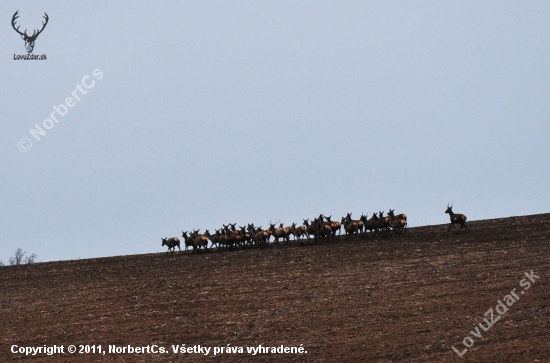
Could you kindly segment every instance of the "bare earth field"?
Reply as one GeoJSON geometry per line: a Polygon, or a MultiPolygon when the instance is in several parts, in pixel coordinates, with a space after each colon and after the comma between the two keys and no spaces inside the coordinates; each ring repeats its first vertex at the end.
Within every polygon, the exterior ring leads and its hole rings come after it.
{"type": "MultiPolygon", "coordinates": [[[[297,243],[266,248],[204,253],[161,253],[0,267],[0,362],[184,362],[216,361],[224,362],[550,362],[550,227],[550,214],[469,222],[469,231],[446,234],[447,225],[410,228],[404,237],[375,238],[302,246],[297,243]],[[11,345],[35,346],[64,345],[99,344],[107,351],[109,345],[142,347],[156,345],[167,349],[167,354],[68,354],[28,356],[10,353],[11,345]],[[514,289],[519,298],[487,332],[479,328],[479,338],[470,333],[476,324],[483,323],[484,314],[514,289]],[[199,345],[209,347],[243,347],[245,353],[209,355],[172,353],[172,344],[199,345]],[[246,348],[260,346],[303,346],[307,354],[246,354],[246,348]],[[540,277],[523,295],[519,283],[531,270],[540,277]],[[460,352],[465,349],[462,341],[468,335],[475,343],[461,358],[450,348],[454,345],[460,352]]],[[[160,240],[151,242],[151,250],[161,250],[160,240]]]]}

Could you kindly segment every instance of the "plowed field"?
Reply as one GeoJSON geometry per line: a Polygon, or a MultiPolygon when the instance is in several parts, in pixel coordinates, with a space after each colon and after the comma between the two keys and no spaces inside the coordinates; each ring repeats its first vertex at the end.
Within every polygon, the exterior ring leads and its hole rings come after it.
{"type": "MultiPolygon", "coordinates": [[[[296,243],[265,248],[203,253],[160,253],[0,267],[0,361],[47,362],[201,362],[269,362],[550,362],[550,214],[469,222],[469,229],[458,234],[446,232],[448,224],[410,228],[405,236],[358,239],[303,246],[296,243]],[[475,331],[474,326],[484,322],[484,314],[492,307],[497,317],[497,304],[514,289],[519,297],[490,329],[475,331]],[[11,354],[12,346],[36,347],[64,344],[65,353],[52,356],[11,354]],[[108,352],[109,345],[165,348],[169,353],[117,354],[108,352]],[[303,347],[307,354],[270,353],[247,354],[246,348],[261,345],[265,347],[303,347]],[[106,354],[68,354],[68,344],[101,345],[106,354]],[[208,355],[196,353],[172,353],[172,345],[212,347],[208,355]],[[213,347],[225,347],[243,347],[244,353],[219,353],[214,356],[213,347]],[[531,272],[540,277],[525,291],[519,284],[531,272]],[[461,359],[450,347],[463,351],[465,336],[473,344],[461,359]]],[[[160,250],[160,240],[151,242],[151,250],[160,250]]]]}

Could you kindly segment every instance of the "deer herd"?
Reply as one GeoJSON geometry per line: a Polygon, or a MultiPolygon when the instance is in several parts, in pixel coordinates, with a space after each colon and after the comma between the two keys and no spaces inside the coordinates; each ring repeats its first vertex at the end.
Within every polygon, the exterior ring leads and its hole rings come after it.
{"type": "MultiPolygon", "coordinates": [[[[341,235],[343,227],[345,234],[345,240],[379,235],[386,236],[401,235],[406,233],[407,218],[405,214],[395,214],[391,208],[384,217],[384,212],[374,213],[369,219],[368,215],[363,215],[357,220],[353,220],[350,212],[339,221],[332,221],[332,216],[325,216],[321,214],[312,220],[304,219],[302,225],[298,226],[294,223],[288,226],[281,223],[276,227],[277,223],[269,223],[269,228],[265,229],[252,223],[237,228],[237,223],[225,225],[211,234],[208,229],[201,235],[200,230],[182,231],[182,236],[186,251],[190,248],[194,251],[209,250],[209,246],[223,251],[237,248],[267,247],[272,237],[274,246],[280,243],[289,244],[293,235],[293,240],[303,244],[321,243],[335,240],[337,236],[341,235]]],[[[447,205],[446,213],[450,215],[451,223],[448,232],[456,224],[460,224],[460,230],[465,227],[466,215],[453,213],[452,206],[447,205]]],[[[176,246],[181,251],[179,237],[162,238],[162,246],[168,246],[168,252],[174,252],[176,246]]]]}

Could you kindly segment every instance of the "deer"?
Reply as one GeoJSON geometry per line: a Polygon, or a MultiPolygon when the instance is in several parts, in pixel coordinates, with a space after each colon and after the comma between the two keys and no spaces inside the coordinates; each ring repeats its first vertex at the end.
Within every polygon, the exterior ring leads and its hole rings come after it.
{"type": "Polygon", "coordinates": [[[287,232],[290,239],[291,234],[292,235],[294,235],[295,229],[295,223],[292,224],[292,225],[284,227],[284,223],[280,223],[279,228],[284,228],[287,232]]]}
{"type": "Polygon", "coordinates": [[[406,221],[407,221],[407,216],[405,214],[401,214],[395,215],[394,213],[394,209],[390,209],[387,214],[393,216],[393,218],[398,219],[402,219],[406,221]]]}
{"type": "Polygon", "coordinates": [[[294,237],[295,240],[296,238],[296,223],[291,223],[293,224],[288,227],[287,227],[289,235],[289,239],[292,234],[294,237]]]}
{"type": "Polygon", "coordinates": [[[231,231],[225,235],[227,235],[227,243],[228,247],[230,247],[234,245],[236,245],[240,246],[241,244],[241,236],[239,232],[235,230],[236,231],[231,231]]]}
{"type": "Polygon", "coordinates": [[[378,228],[384,231],[384,237],[389,229],[390,225],[390,217],[386,216],[386,217],[383,216],[384,212],[382,211],[379,212],[378,221],[378,228]]]}
{"type": "Polygon", "coordinates": [[[360,219],[364,224],[365,232],[366,235],[367,231],[371,232],[375,231],[374,232],[375,235],[378,230],[378,219],[375,212],[369,220],[368,217],[368,212],[367,215],[362,215],[360,219]]]}
{"type": "Polygon", "coordinates": [[[405,231],[406,231],[405,227],[407,226],[407,222],[406,219],[398,218],[394,215],[393,210],[389,209],[391,210],[387,213],[390,219],[390,224],[392,228],[392,235],[398,231],[399,231],[399,234],[406,233],[405,231]]]}
{"type": "Polygon", "coordinates": [[[331,221],[331,219],[332,215],[328,217],[325,217],[326,221],[327,222],[328,222],[331,228],[332,232],[332,237],[334,238],[336,237],[336,233],[337,231],[340,236],[341,234],[341,226],[342,226],[341,222],[333,221],[331,221]]]}
{"type": "Polygon", "coordinates": [[[192,250],[195,251],[196,246],[194,241],[194,237],[192,235],[188,235],[188,232],[183,232],[182,230],[182,237],[184,238],[185,246],[186,246],[185,250],[187,251],[188,247],[192,247],[192,250]]]}
{"type": "Polygon", "coordinates": [[[223,224],[223,228],[226,233],[228,234],[234,232],[236,232],[236,223],[232,224],[230,223],[227,225],[223,224]]]}
{"type": "Polygon", "coordinates": [[[208,238],[210,235],[209,231],[207,230],[206,229],[205,234],[198,234],[199,230],[198,229],[195,233],[194,231],[195,239],[195,245],[200,248],[201,247],[203,247],[207,252],[208,250],[208,238]]]}
{"type": "Polygon", "coordinates": [[[457,233],[464,227],[465,227],[467,231],[466,221],[467,219],[466,215],[462,214],[456,214],[452,211],[453,203],[450,207],[448,203],[445,213],[449,215],[451,223],[449,227],[448,232],[448,234],[453,226],[453,229],[455,224],[460,224],[460,228],[457,233]]]}
{"type": "Polygon", "coordinates": [[[349,218],[342,217],[341,223],[344,227],[344,229],[346,233],[346,240],[348,239],[350,235],[356,234],[358,230],[358,224],[354,221],[349,218]]]}
{"type": "Polygon", "coordinates": [[[259,226],[256,230],[253,225],[249,225],[248,229],[252,236],[252,240],[256,243],[257,247],[262,245],[266,246],[270,237],[270,233],[268,231],[262,230],[261,226],[259,226]]]}
{"type": "Polygon", "coordinates": [[[234,245],[241,245],[242,237],[240,233],[236,228],[236,223],[231,224],[230,222],[228,225],[223,224],[224,234],[227,237],[225,238],[220,239],[220,243],[224,244],[227,248],[228,248],[234,245]]]}
{"type": "Polygon", "coordinates": [[[227,249],[233,244],[229,241],[229,237],[226,231],[221,231],[221,230],[216,233],[218,240],[219,246],[223,248],[221,249],[227,249]]]}
{"type": "Polygon", "coordinates": [[[256,229],[253,223],[249,224],[247,224],[246,232],[250,235],[250,240],[251,246],[254,246],[255,242],[257,245],[257,242],[255,238],[256,229]]]}
{"type": "Polygon", "coordinates": [[[346,225],[347,224],[352,223],[355,225],[354,230],[352,233],[358,233],[362,234],[364,229],[364,224],[362,220],[361,219],[357,220],[353,220],[351,216],[352,215],[351,213],[347,213],[346,217],[342,219],[345,220],[346,225]]]}
{"type": "Polygon", "coordinates": [[[294,235],[296,240],[300,241],[301,244],[302,237],[305,236],[307,237],[307,227],[304,225],[296,227],[296,225],[297,224],[293,223],[294,229],[294,235]]]}
{"type": "Polygon", "coordinates": [[[211,248],[218,247],[219,241],[219,230],[215,230],[215,234],[213,235],[211,235],[209,231],[208,232],[208,228],[203,235],[209,239],[211,243],[211,248]]]}
{"type": "Polygon", "coordinates": [[[30,37],[27,33],[27,29],[23,33],[19,30],[20,26],[16,27],[16,20],[19,18],[18,11],[16,11],[12,18],[11,24],[14,30],[19,34],[20,34],[25,43],[26,50],[28,54],[32,53],[34,48],[35,42],[40,33],[41,33],[47,25],[49,18],[46,12],[43,17],[46,21],[41,23],[43,24],[42,29],[38,30],[34,30],[32,35],[30,37]]]}
{"type": "Polygon", "coordinates": [[[275,226],[276,222],[275,224],[270,223],[269,231],[271,231],[271,233],[275,239],[275,243],[279,243],[279,238],[283,238],[284,241],[285,239],[288,245],[289,242],[289,231],[285,228],[280,228],[282,227],[276,228],[275,226]]]}
{"type": "Polygon", "coordinates": [[[332,236],[332,230],[329,222],[324,222],[323,216],[321,215],[311,223],[314,231],[314,240],[321,237],[326,237],[331,238],[332,236]]]}
{"type": "Polygon", "coordinates": [[[314,223],[310,224],[309,222],[309,218],[303,220],[303,223],[306,228],[306,236],[308,241],[310,240],[310,236],[314,236],[315,238],[315,230],[314,223]]]}
{"type": "Polygon", "coordinates": [[[248,246],[252,243],[252,236],[250,232],[246,231],[245,226],[240,226],[240,230],[241,242],[243,246],[243,247],[248,246]]]}
{"type": "Polygon", "coordinates": [[[173,255],[176,245],[180,251],[181,251],[179,238],[175,237],[171,237],[173,238],[161,238],[162,244],[162,246],[165,246],[165,244],[168,248],[167,254],[171,251],[173,255]]]}

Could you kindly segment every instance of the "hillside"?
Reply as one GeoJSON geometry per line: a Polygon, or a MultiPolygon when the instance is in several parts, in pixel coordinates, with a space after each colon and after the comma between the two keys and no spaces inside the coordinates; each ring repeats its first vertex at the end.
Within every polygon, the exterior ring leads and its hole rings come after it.
{"type": "MultiPolygon", "coordinates": [[[[0,361],[49,362],[169,362],[190,361],[249,362],[278,361],[311,362],[460,362],[461,358],[450,348],[464,349],[463,339],[469,335],[475,344],[461,357],[464,362],[550,362],[550,284],[550,214],[535,215],[469,222],[469,229],[458,234],[446,233],[447,224],[410,228],[405,236],[333,242],[308,246],[293,245],[225,252],[130,255],[105,258],[0,267],[0,361]],[[167,350],[166,354],[70,354],[65,351],[69,344],[101,345],[106,351],[110,345],[140,347],[156,345],[167,350]],[[469,332],[514,288],[519,298],[488,331],[479,329],[480,339],[469,332]],[[53,356],[12,354],[10,346],[33,347],[64,344],[65,353],[53,356]],[[308,352],[299,354],[269,353],[247,354],[246,348],[260,345],[272,347],[301,347],[308,352]],[[172,345],[212,347],[208,355],[172,353],[172,345]],[[540,277],[521,295],[519,283],[531,270],[540,277]],[[244,353],[213,353],[213,347],[243,347],[244,353]]],[[[151,250],[160,250],[160,241],[151,241],[151,250]]]]}

